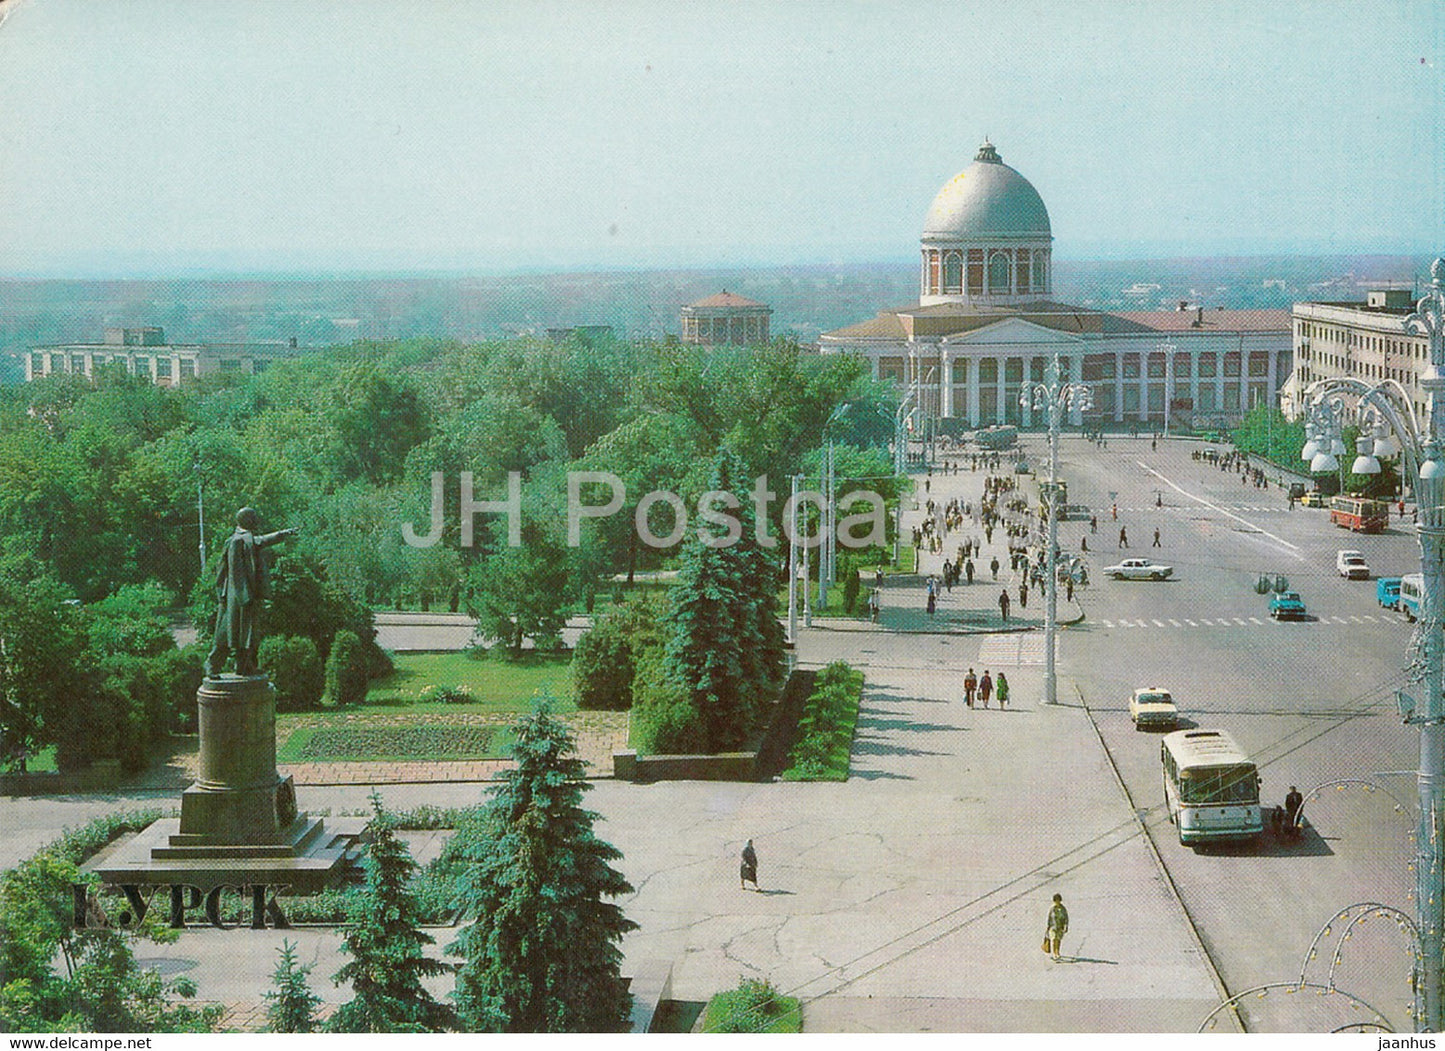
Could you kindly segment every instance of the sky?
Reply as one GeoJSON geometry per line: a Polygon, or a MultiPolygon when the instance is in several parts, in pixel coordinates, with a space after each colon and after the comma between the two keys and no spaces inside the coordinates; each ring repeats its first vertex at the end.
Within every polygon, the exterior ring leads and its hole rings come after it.
{"type": "Polygon", "coordinates": [[[1445,5],[1432,0],[1229,2],[822,0],[593,0],[478,2],[271,0],[0,0],[0,275],[97,276],[243,271],[488,271],[914,260],[924,215],[938,188],[969,163],[985,135],[1040,192],[1049,210],[1059,259],[1312,253],[1445,253],[1445,5]]]}

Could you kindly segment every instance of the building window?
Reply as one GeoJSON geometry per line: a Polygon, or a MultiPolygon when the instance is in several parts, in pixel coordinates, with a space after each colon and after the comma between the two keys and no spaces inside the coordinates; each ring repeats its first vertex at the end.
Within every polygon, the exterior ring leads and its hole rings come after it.
{"type": "Polygon", "coordinates": [[[196,374],[196,359],[186,358],[179,359],[179,374],[182,379],[194,378],[196,374]]]}
{"type": "Polygon", "coordinates": [[[1148,411],[1151,413],[1162,413],[1164,405],[1164,387],[1160,384],[1150,384],[1148,387],[1148,411]]]}
{"type": "Polygon", "coordinates": [[[989,258],[988,271],[988,278],[989,292],[992,295],[1009,293],[1010,263],[1008,255],[1001,251],[995,253],[989,258]]]}
{"type": "Polygon", "coordinates": [[[939,293],[940,283],[940,262],[939,253],[935,251],[930,251],[928,263],[929,269],[929,287],[930,293],[935,294],[939,293]]]}
{"type": "Polygon", "coordinates": [[[43,375],[44,371],[44,355],[40,353],[31,353],[30,358],[32,375],[36,376],[43,375]]]}
{"type": "Polygon", "coordinates": [[[1236,377],[1240,376],[1241,363],[1240,356],[1238,352],[1225,353],[1224,362],[1224,377],[1236,377]]]}
{"type": "Polygon", "coordinates": [[[1018,384],[1022,382],[1023,376],[1023,358],[1011,357],[1005,360],[1005,380],[1006,384],[1018,384]]]}
{"type": "Polygon", "coordinates": [[[1045,359],[1038,357],[1030,358],[1030,382],[1035,383],[1043,383],[1045,376],[1046,364],[1045,359]]]}
{"type": "Polygon", "coordinates": [[[967,259],[968,287],[969,294],[978,295],[984,293],[984,258],[982,249],[969,249],[967,259]]]}
{"type": "Polygon", "coordinates": [[[1212,412],[1216,410],[1216,391],[1214,386],[1210,385],[1204,385],[1199,388],[1198,395],[1198,407],[1201,412],[1212,412]]]}
{"type": "Polygon", "coordinates": [[[1254,352],[1249,355],[1248,369],[1250,377],[1266,377],[1268,374],[1268,354],[1261,352],[1254,352]]]}
{"type": "Polygon", "coordinates": [[[1148,377],[1152,379],[1160,379],[1164,378],[1166,369],[1166,360],[1164,354],[1150,354],[1147,362],[1148,377]]]}
{"type": "Polygon", "coordinates": [[[1020,293],[1026,293],[1030,291],[1030,272],[1029,259],[1030,253],[1028,249],[1017,249],[1016,254],[1016,291],[1020,293]]]}
{"type": "Polygon", "coordinates": [[[1047,255],[1045,251],[1033,251],[1032,256],[1032,268],[1033,274],[1032,287],[1035,292],[1047,292],[1045,276],[1047,255]]]}
{"type": "Polygon", "coordinates": [[[1230,413],[1237,413],[1240,408],[1240,392],[1238,386],[1229,386],[1224,389],[1224,396],[1223,411],[1230,413]]]}
{"type": "Polygon", "coordinates": [[[1122,377],[1125,379],[1138,379],[1140,372],[1140,367],[1139,358],[1134,355],[1127,355],[1123,358],[1122,365],[1122,377]]]}
{"type": "Polygon", "coordinates": [[[943,273],[944,292],[957,294],[962,292],[962,281],[963,265],[961,255],[958,251],[947,252],[944,258],[943,273]]]}
{"type": "Polygon", "coordinates": [[[1130,386],[1123,389],[1123,411],[1126,413],[1137,413],[1139,410],[1139,389],[1134,386],[1130,386]]]}
{"type": "Polygon", "coordinates": [[[1191,375],[1191,356],[1186,353],[1180,353],[1175,355],[1174,364],[1174,375],[1178,378],[1189,378],[1191,375]]]}
{"type": "Polygon", "coordinates": [[[986,358],[978,362],[979,384],[996,384],[998,377],[998,359],[986,358]]]}

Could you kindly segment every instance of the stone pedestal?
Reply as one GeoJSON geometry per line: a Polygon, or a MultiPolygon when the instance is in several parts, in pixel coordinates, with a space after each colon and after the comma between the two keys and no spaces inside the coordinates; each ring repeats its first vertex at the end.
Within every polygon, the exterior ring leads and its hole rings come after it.
{"type": "Polygon", "coordinates": [[[323,820],[298,813],[293,780],[278,774],[275,757],[275,692],[267,675],[206,677],[198,692],[200,750],[199,779],[182,793],[180,819],[162,819],[117,849],[97,857],[91,865],[109,883],[183,883],[194,886],[267,882],[289,885],[298,890],[318,889],[337,880],[352,863],[351,852],[362,826],[328,830],[323,820]]]}

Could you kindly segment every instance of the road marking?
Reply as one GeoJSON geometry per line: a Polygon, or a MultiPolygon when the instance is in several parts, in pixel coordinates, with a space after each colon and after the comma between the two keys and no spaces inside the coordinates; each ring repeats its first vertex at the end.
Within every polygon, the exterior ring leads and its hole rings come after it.
{"type": "Polygon", "coordinates": [[[1351,615],[1350,619],[1352,623],[1364,623],[1361,617],[1351,615]]]}
{"type": "Polygon", "coordinates": [[[1262,621],[1255,617],[1250,617],[1249,619],[1252,624],[1259,625],[1263,625],[1263,621],[1262,621]]]}
{"type": "Polygon", "coordinates": [[[1182,627],[1180,622],[1171,618],[1169,622],[1172,626],[1177,628],[1182,627]]]}
{"type": "Polygon", "coordinates": [[[1348,624],[1349,622],[1343,618],[1337,616],[1332,619],[1337,623],[1344,624],[1348,624]]]}
{"type": "Polygon", "coordinates": [[[1377,616],[1373,615],[1366,615],[1365,618],[1368,621],[1372,623],[1378,622],[1377,616]]]}
{"type": "Polygon", "coordinates": [[[1165,627],[1165,624],[1157,619],[1152,621],[1154,625],[1161,628],[1165,627]]]}
{"type": "Polygon", "coordinates": [[[1247,623],[1244,619],[1236,617],[1232,619],[1234,619],[1235,624],[1242,626],[1246,625],[1247,623]]]}
{"type": "Polygon", "coordinates": [[[1168,485],[1182,496],[1203,506],[1211,508],[1231,518],[1269,538],[1294,553],[1297,558],[1303,559],[1298,546],[1282,539],[1222,507],[1187,491],[1158,471],[1141,461],[1135,461],[1139,466],[1162,482],[1168,485]]]}
{"type": "Polygon", "coordinates": [[[1107,628],[1112,629],[1114,626],[1113,622],[1108,620],[1104,620],[1101,622],[1103,626],[1107,628]]]}
{"type": "Polygon", "coordinates": [[[1188,626],[1193,627],[1197,626],[1196,622],[1192,620],[1186,618],[1185,622],[1188,626]]]}

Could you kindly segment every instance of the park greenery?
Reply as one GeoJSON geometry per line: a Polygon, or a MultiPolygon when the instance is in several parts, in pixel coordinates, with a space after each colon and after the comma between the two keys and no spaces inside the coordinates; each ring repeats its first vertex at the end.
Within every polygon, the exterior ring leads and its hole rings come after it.
{"type": "MultiPolygon", "coordinates": [[[[275,552],[263,666],[276,672],[282,711],[358,703],[389,662],[375,644],[373,608],[441,609],[471,613],[483,642],[512,656],[556,646],[565,617],[612,593],[611,576],[690,565],[695,585],[676,594],[675,616],[703,646],[711,573],[727,579],[736,599],[764,616],[757,590],[777,587],[780,551],[699,552],[691,522],[686,551],[640,544],[632,516],[644,493],[666,489],[694,508],[725,457],[728,487],[742,494],[763,474],[778,497],[765,510],[770,536],[780,536],[783,497],[837,405],[849,404],[828,431],[839,444],[839,475],[879,477],[853,486],[897,494],[886,458],[867,448],[887,433],[889,395],[854,357],[811,355],[784,341],[744,349],[601,340],[590,343],[519,340],[477,344],[424,340],[340,347],[277,363],[261,373],[206,376],[171,390],[113,370],[0,387],[0,762],[16,765],[49,749],[63,771],[105,760],[138,770],[169,733],[192,729],[195,691],[212,622],[217,559],[237,508],[257,507],[263,530],[296,525],[300,537],[275,552]],[[579,544],[567,544],[564,510],[568,471],[610,471],[626,483],[624,507],[611,517],[584,521],[579,544]],[[522,479],[521,547],[507,545],[505,515],[477,514],[472,544],[463,544],[460,477],[470,472],[477,500],[501,499],[512,470],[522,479]],[[402,526],[428,534],[433,475],[440,472],[443,512],[440,539],[428,547],[406,543],[402,526]],[[203,642],[177,650],[171,630],[189,620],[203,642]],[[203,544],[197,497],[205,504],[203,544]]],[[[695,711],[665,703],[678,735],[734,742],[747,728],[723,724],[753,702],[735,695],[738,682],[766,679],[772,650],[744,658],[682,652],[680,638],[669,638],[674,689],[695,711]]],[[[653,506],[648,522],[664,536],[673,524],[666,504],[653,506]]],[[[735,620],[719,644],[762,629],[735,620]]],[[[607,706],[628,703],[614,691],[607,706]]]]}
{"type": "Polygon", "coordinates": [[[702,1031],[706,1033],[801,1033],[801,1004],[797,998],[783,995],[767,979],[745,978],[733,989],[718,993],[709,1000],[703,1011],[702,1031]]]}
{"type": "Polygon", "coordinates": [[[848,777],[852,740],[862,695],[863,673],[844,662],[834,661],[817,674],[799,720],[796,741],[789,754],[789,765],[781,775],[784,780],[805,781],[844,781],[848,777]]]}

